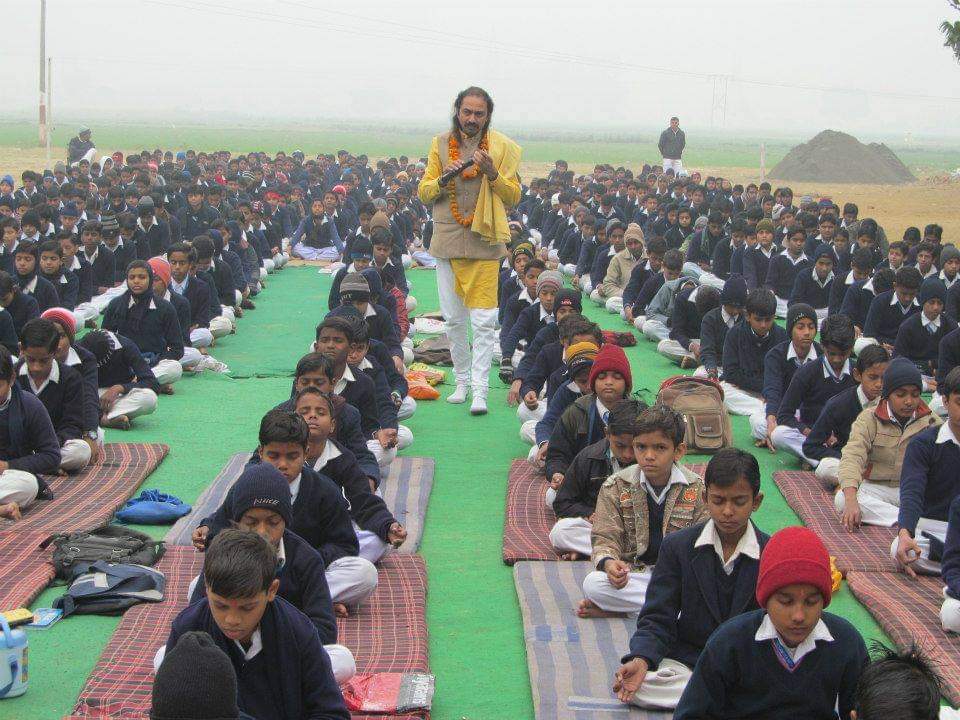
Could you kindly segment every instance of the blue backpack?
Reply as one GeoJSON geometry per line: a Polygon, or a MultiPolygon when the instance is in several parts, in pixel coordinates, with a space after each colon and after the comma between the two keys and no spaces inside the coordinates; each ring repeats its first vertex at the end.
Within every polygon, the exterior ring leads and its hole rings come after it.
{"type": "Polygon", "coordinates": [[[63,610],[63,617],[79,614],[119,615],[133,605],[145,602],[163,602],[166,578],[161,571],[143,565],[129,564],[113,564],[99,561],[88,565],[77,566],[75,575],[64,595],[54,601],[53,606],[63,610]]]}
{"type": "Polygon", "coordinates": [[[158,490],[144,490],[138,497],[127,501],[124,507],[119,510],[116,516],[118,521],[128,524],[139,524],[158,525],[171,524],[191,511],[191,506],[181,501],[178,497],[163,493],[158,490]]]}

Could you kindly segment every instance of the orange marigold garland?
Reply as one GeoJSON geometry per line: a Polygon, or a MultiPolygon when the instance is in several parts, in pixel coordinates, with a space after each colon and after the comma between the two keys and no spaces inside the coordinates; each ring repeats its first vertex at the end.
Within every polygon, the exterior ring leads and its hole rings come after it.
{"type": "MultiPolygon", "coordinates": [[[[471,226],[474,218],[474,212],[465,217],[460,214],[456,194],[456,179],[447,184],[447,192],[449,199],[451,214],[458,224],[465,227],[471,226]]],[[[460,145],[455,133],[451,133],[448,142],[448,155],[452,164],[460,160],[460,145]]],[[[480,172],[480,167],[475,165],[460,173],[461,177],[468,180],[476,178],[480,172]]],[[[479,144],[479,149],[486,152],[488,148],[488,139],[485,133],[479,144]]]]}

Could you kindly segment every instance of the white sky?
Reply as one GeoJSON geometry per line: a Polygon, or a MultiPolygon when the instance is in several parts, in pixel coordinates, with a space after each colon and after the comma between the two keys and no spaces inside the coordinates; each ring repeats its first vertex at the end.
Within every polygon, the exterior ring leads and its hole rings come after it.
{"type": "MultiPolygon", "coordinates": [[[[54,62],[54,107],[60,117],[138,120],[149,117],[216,124],[236,118],[302,121],[353,119],[400,121],[430,125],[445,121],[453,95],[468,84],[481,84],[493,94],[499,124],[516,128],[657,128],[675,113],[686,127],[710,126],[713,81],[703,75],[729,75],[725,128],[772,134],[832,128],[892,136],[956,134],[960,125],[960,67],[943,43],[938,24],[957,15],[944,0],[599,0],[576,4],[567,0],[491,0],[485,3],[365,0],[338,4],[301,0],[48,0],[47,50],[54,62]],[[842,88],[842,93],[788,88],[778,84],[842,88]],[[652,66],[689,74],[666,74],[642,69],[652,66]]],[[[3,89],[0,116],[33,116],[37,100],[39,0],[4,1],[3,89]]]]}

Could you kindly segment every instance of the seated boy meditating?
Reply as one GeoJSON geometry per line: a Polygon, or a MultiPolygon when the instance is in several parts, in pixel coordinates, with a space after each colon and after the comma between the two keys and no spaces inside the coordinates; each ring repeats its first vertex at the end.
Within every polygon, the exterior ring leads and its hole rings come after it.
{"type": "Polygon", "coordinates": [[[897,523],[900,501],[900,477],[907,448],[914,437],[930,427],[942,424],[939,417],[932,413],[920,397],[923,381],[919,370],[906,358],[894,358],[884,370],[881,400],[877,405],[862,411],[852,425],[849,438],[842,452],[838,474],[840,491],[834,499],[842,524],[852,531],[862,523],[890,527],[897,523]]]}
{"type": "Polygon", "coordinates": [[[238,705],[240,710],[260,720],[286,720],[290,718],[309,718],[313,720],[346,720],[350,717],[315,626],[306,616],[285,600],[277,596],[281,581],[277,576],[277,550],[266,540],[256,533],[226,528],[212,541],[204,559],[203,572],[206,597],[183,610],[173,622],[166,649],[173,650],[182,634],[192,631],[205,631],[230,658],[238,679],[238,705]]]}
{"type": "Polygon", "coordinates": [[[633,432],[636,419],[645,406],[634,400],[623,400],[610,412],[604,439],[587,446],[576,455],[556,493],[552,506],[558,518],[550,532],[551,543],[563,559],[574,560],[589,557],[592,549],[591,542],[592,520],[600,487],[611,475],[635,464],[636,460],[633,449],[633,432]]]}
{"type": "Polygon", "coordinates": [[[755,591],[761,551],[769,538],[755,527],[750,518],[762,502],[759,464],[754,456],[735,448],[725,448],[709,461],[704,477],[705,501],[711,519],[665,536],[630,646],[615,677],[614,688],[622,702],[651,708],[674,708],[681,696],[699,655],[713,631],[728,619],[756,608],[755,591]]]}
{"type": "Polygon", "coordinates": [[[638,612],[643,605],[651,577],[651,566],[656,564],[664,536],[707,518],[702,479],[678,464],[687,450],[684,441],[685,425],[682,415],[667,407],[656,405],[643,411],[637,418],[634,430],[633,447],[637,464],[610,477],[600,489],[592,529],[592,561],[596,570],[587,575],[583,583],[584,599],[577,610],[580,617],[602,617],[614,613],[638,612]]]}
{"type": "Polygon", "coordinates": [[[940,706],[943,689],[943,680],[938,674],[934,664],[917,645],[913,644],[903,652],[889,648],[878,641],[871,643],[870,662],[862,672],[857,689],[856,712],[850,716],[854,720],[888,720],[893,717],[902,720],[946,720],[957,717],[955,710],[940,706]]]}
{"type": "Polygon", "coordinates": [[[773,535],[767,543],[761,556],[755,598],[762,609],[743,614],[725,622],[711,635],[699,657],[673,717],[677,720],[700,720],[706,718],[802,718],[806,720],[848,719],[855,706],[857,685],[868,658],[863,638],[847,620],[824,611],[831,599],[832,583],[829,555],[821,540],[809,529],[790,526],[773,535]]]}

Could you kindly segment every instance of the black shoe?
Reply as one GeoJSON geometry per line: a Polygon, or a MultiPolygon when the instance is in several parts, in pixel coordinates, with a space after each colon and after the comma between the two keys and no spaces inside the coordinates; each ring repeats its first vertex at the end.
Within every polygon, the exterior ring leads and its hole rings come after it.
{"type": "Polygon", "coordinates": [[[241,303],[241,308],[247,310],[251,310],[256,309],[256,305],[249,299],[243,299],[241,303]]]}

